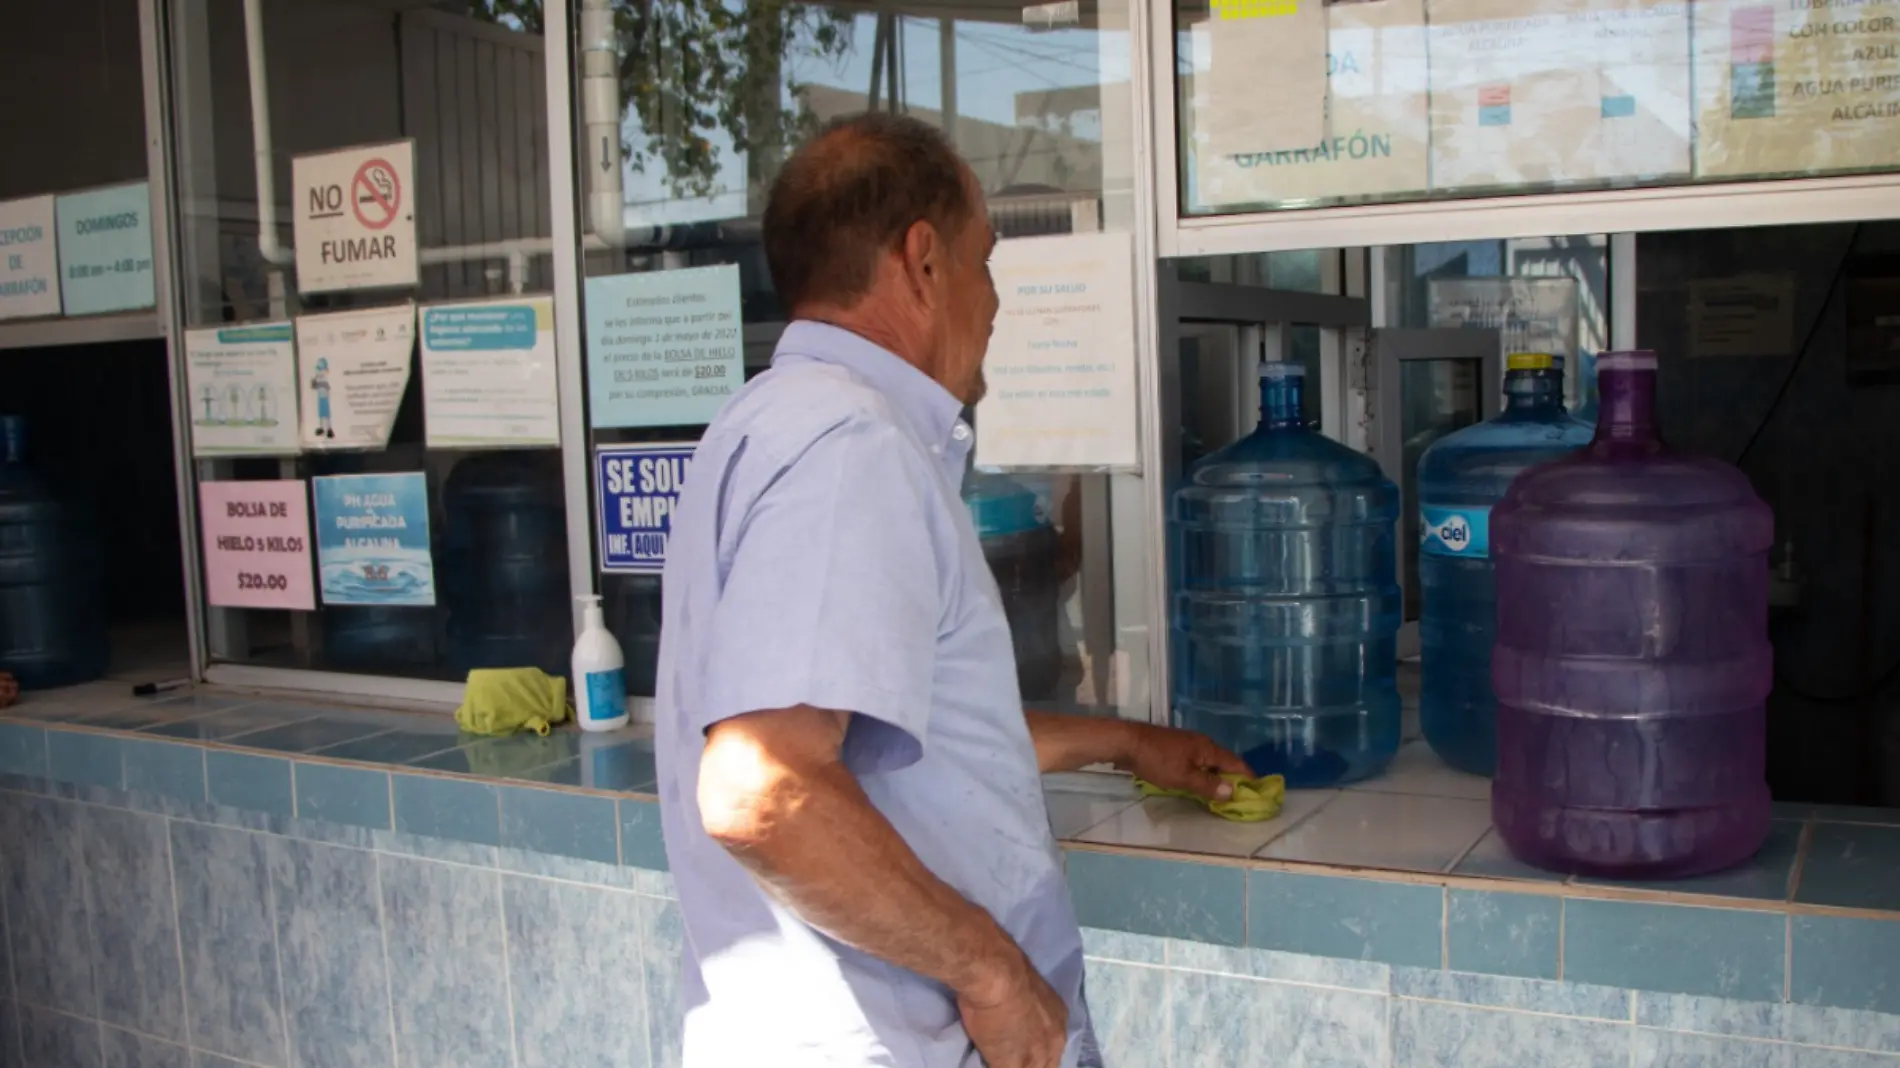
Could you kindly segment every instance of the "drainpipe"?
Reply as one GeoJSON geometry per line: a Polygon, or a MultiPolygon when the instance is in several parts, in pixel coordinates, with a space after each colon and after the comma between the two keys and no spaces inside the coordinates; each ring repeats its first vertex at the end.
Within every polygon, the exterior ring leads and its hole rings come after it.
{"type": "Polygon", "coordinates": [[[294,261],[294,252],[282,245],[277,223],[278,204],[275,190],[265,42],[261,0],[243,0],[249,79],[259,230],[259,252],[267,262],[278,267],[290,266],[294,261]]]}
{"type": "Polygon", "coordinates": [[[580,11],[581,102],[586,153],[586,186],[588,190],[588,219],[592,230],[607,247],[620,248],[626,244],[623,192],[621,123],[622,111],[618,75],[619,54],[614,12],[610,0],[582,0],[580,11]]]}

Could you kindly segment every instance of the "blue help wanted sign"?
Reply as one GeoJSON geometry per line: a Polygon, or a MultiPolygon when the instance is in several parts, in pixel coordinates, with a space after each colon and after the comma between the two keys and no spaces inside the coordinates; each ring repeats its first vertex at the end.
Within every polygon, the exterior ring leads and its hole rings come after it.
{"type": "Polygon", "coordinates": [[[600,567],[604,573],[658,573],[663,569],[672,516],[696,447],[695,442],[600,446],[595,453],[600,567]]]}

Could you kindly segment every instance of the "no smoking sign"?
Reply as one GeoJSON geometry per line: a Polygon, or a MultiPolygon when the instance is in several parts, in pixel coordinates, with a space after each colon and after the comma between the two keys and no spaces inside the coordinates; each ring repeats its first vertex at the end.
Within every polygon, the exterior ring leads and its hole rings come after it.
{"type": "Polygon", "coordinates": [[[419,277],[412,193],[414,168],[413,142],[404,141],[298,157],[293,160],[294,229],[298,290],[303,293],[416,286],[419,277]]]}

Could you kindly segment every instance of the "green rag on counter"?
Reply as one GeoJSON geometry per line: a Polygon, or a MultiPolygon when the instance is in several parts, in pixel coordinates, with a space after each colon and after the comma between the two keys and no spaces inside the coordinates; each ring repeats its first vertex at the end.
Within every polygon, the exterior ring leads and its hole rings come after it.
{"type": "Polygon", "coordinates": [[[1256,778],[1234,773],[1222,773],[1220,777],[1233,788],[1231,799],[1223,801],[1206,798],[1187,790],[1166,790],[1140,779],[1134,780],[1142,795],[1186,798],[1202,804],[1217,816],[1236,822],[1257,822],[1272,819],[1282,810],[1285,794],[1284,776],[1277,774],[1256,778]]]}
{"type": "Polygon", "coordinates": [[[546,737],[552,726],[568,719],[565,678],[549,676],[538,668],[471,669],[466,682],[464,703],[456,710],[456,722],[465,732],[488,736],[504,736],[527,730],[546,737]]]}

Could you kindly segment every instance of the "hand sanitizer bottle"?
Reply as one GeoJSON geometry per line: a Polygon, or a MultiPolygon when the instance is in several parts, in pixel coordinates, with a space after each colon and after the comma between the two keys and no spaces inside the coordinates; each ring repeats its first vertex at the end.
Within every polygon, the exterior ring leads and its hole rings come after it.
{"type": "Polygon", "coordinates": [[[577,722],[582,729],[589,731],[606,731],[627,725],[629,717],[626,707],[622,651],[614,636],[606,629],[600,596],[587,595],[577,598],[584,606],[583,629],[577,639],[572,656],[572,672],[577,722]]]}

